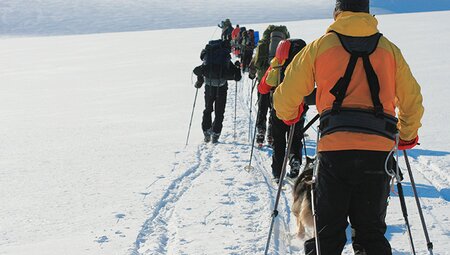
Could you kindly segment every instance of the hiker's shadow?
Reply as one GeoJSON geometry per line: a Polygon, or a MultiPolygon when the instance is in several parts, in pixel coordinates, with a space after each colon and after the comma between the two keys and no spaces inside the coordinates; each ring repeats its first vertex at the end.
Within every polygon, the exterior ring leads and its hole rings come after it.
{"type": "MultiPolygon", "coordinates": [[[[407,151],[407,155],[415,159],[418,159],[419,156],[429,156],[440,157],[450,155],[450,152],[446,151],[427,150],[421,149],[412,149],[407,151]]],[[[401,156],[404,153],[400,153],[401,156]]]]}
{"type": "MultiPolygon", "coordinates": [[[[450,202],[450,190],[449,188],[441,189],[440,191],[436,189],[436,187],[430,185],[418,184],[416,182],[416,186],[417,192],[419,197],[424,198],[441,198],[449,202],[450,202]]],[[[405,197],[413,197],[414,195],[412,187],[410,182],[402,182],[403,191],[405,197]]],[[[396,191],[396,193],[392,195],[395,196],[399,196],[397,195],[398,193],[397,188],[395,185],[396,191]]]]}

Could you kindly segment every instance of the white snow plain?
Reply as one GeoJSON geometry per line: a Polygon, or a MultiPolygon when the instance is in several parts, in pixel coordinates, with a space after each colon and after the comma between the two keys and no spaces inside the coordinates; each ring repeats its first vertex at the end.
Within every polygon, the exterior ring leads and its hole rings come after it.
{"type": "MultiPolygon", "coordinates": [[[[184,147],[195,91],[191,79],[192,68],[200,63],[199,53],[209,39],[219,37],[216,27],[46,37],[0,38],[0,216],[0,254],[262,254],[266,240],[276,191],[270,180],[271,149],[256,150],[253,160],[254,171],[247,173],[243,168],[248,164],[250,153],[249,138],[249,107],[255,104],[249,102],[250,80],[245,77],[237,85],[237,139],[233,137],[235,82],[230,83],[221,143],[215,145],[203,144],[200,124],[203,107],[203,88],[199,90],[189,145],[184,147]]],[[[450,135],[448,128],[450,121],[450,86],[450,54],[448,50],[450,11],[377,16],[382,33],[400,47],[422,89],[424,97],[425,113],[420,134],[421,145],[409,152],[410,158],[435,254],[450,254],[450,205],[450,135]]],[[[295,238],[295,220],[290,211],[292,197],[289,188],[283,193],[271,245],[271,254],[302,254],[302,241],[295,238]]],[[[409,254],[409,246],[397,195],[393,194],[388,211],[388,237],[396,255],[409,254]]],[[[309,42],[321,35],[332,19],[285,22],[292,36],[309,42]]],[[[426,254],[426,245],[408,177],[404,187],[417,254],[426,254]]],[[[314,154],[315,132],[311,128],[307,141],[308,155],[314,154]]],[[[267,24],[244,24],[262,32],[267,24]]],[[[352,254],[351,247],[347,245],[343,254],[352,254]]],[[[315,111],[311,110],[307,116],[312,117],[315,111]]]]}

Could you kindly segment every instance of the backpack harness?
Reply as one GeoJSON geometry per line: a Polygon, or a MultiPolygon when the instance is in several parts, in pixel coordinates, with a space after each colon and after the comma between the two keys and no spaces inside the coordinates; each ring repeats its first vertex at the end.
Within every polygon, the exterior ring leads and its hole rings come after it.
{"type": "Polygon", "coordinates": [[[337,35],[343,47],[351,56],[346,69],[344,76],[340,78],[330,92],[335,98],[332,109],[324,111],[321,115],[319,128],[321,132],[321,137],[335,132],[344,131],[379,135],[394,140],[397,132],[397,125],[398,119],[391,115],[384,113],[383,106],[380,101],[379,96],[380,87],[378,78],[368,57],[376,50],[380,38],[383,34],[379,33],[366,37],[356,37],[346,36],[333,31],[337,35]],[[362,58],[363,64],[371,94],[371,98],[374,106],[373,110],[369,109],[345,108],[341,107],[347,91],[354,69],[359,58],[362,58]]]}

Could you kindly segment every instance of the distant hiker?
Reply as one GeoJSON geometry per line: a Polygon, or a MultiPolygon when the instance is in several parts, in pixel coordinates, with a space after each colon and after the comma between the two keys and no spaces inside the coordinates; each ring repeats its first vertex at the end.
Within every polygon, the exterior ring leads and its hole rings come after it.
{"type": "MultiPolygon", "coordinates": [[[[268,94],[282,82],[284,78],[284,73],[287,67],[298,52],[306,46],[306,43],[300,39],[291,39],[281,41],[277,48],[275,57],[271,62],[271,64],[265,75],[258,86],[258,91],[263,95],[268,94]]],[[[286,150],[287,137],[289,133],[290,127],[293,123],[285,123],[277,117],[275,109],[273,109],[270,115],[272,126],[273,142],[272,167],[273,178],[277,184],[279,182],[286,150]]],[[[289,151],[290,178],[295,178],[299,175],[300,167],[302,163],[302,145],[303,133],[301,132],[303,128],[305,119],[304,117],[307,109],[307,106],[302,103],[301,106],[303,109],[298,117],[290,152],[289,151]]]]}
{"type": "Polygon", "coordinates": [[[228,19],[224,20],[226,21],[222,21],[220,25],[217,26],[222,29],[221,39],[231,41],[232,37],[231,37],[233,29],[231,21],[228,19]]]}
{"type": "Polygon", "coordinates": [[[232,40],[231,41],[232,50],[234,55],[239,55],[240,46],[239,45],[239,40],[240,28],[238,23],[235,28],[233,30],[231,36],[232,40]]]}
{"type": "MultiPolygon", "coordinates": [[[[423,112],[421,89],[399,49],[378,31],[376,18],[369,14],[369,0],[337,0],[334,15],[335,22],[329,27],[326,34],[306,46],[294,59],[285,71],[285,78],[274,94],[274,107],[279,118],[283,120],[293,120],[298,116],[303,97],[311,93],[317,85],[316,107],[321,116],[320,120],[319,165],[315,202],[317,213],[317,223],[318,237],[322,254],[341,254],[346,242],[347,219],[351,222],[353,247],[355,254],[380,255],[392,255],[390,244],[385,237],[386,225],[385,219],[390,178],[385,171],[385,161],[389,163],[389,169],[393,167],[393,157],[388,158],[389,153],[394,147],[398,128],[400,141],[398,145],[400,150],[410,149],[418,143],[418,131],[423,112]],[[396,106],[398,114],[398,124],[396,117],[396,106]]],[[[305,241],[305,254],[316,254],[315,238],[305,241]]]]}
{"type": "Polygon", "coordinates": [[[248,31],[244,31],[242,34],[241,49],[241,58],[242,68],[244,72],[247,71],[248,68],[252,58],[254,49],[255,47],[254,30],[250,29],[248,31]]]}
{"type": "Polygon", "coordinates": [[[239,35],[238,40],[238,42],[237,42],[239,46],[240,50],[238,57],[241,58],[242,58],[243,51],[242,46],[243,35],[246,30],[247,32],[246,27],[240,27],[239,35]]]}
{"type": "Polygon", "coordinates": [[[217,143],[221,133],[222,129],[227,96],[228,85],[227,80],[232,80],[239,81],[241,78],[240,64],[238,60],[234,65],[231,61],[230,51],[231,53],[230,41],[214,40],[208,43],[201,53],[200,58],[203,62],[203,64],[194,68],[194,74],[198,76],[195,85],[196,88],[201,88],[202,84],[205,83],[205,110],[203,111],[202,128],[204,135],[204,141],[208,142],[212,140],[213,143],[217,143]],[[213,122],[211,115],[214,110],[215,117],[213,122]]]}
{"type": "MultiPolygon", "coordinates": [[[[270,65],[270,61],[274,56],[279,42],[290,37],[288,30],[285,26],[281,26],[269,25],[263,34],[263,38],[259,40],[254,57],[251,62],[249,72],[249,78],[255,78],[256,73],[259,83],[270,65]]],[[[270,94],[262,95],[258,92],[258,113],[256,122],[257,132],[256,142],[261,146],[265,139],[267,114],[271,107],[270,98],[270,94]]],[[[271,145],[272,141],[271,123],[269,122],[267,136],[268,143],[271,145]]]]}

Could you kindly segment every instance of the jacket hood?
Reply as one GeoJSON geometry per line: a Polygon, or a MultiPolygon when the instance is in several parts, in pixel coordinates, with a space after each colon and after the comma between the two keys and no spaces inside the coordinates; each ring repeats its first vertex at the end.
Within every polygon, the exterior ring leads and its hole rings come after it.
{"type": "Polygon", "coordinates": [[[375,17],[368,13],[356,12],[345,11],[345,12],[340,13],[337,17],[335,22],[329,26],[326,33],[333,31],[348,36],[363,37],[372,35],[378,32],[377,26],[378,22],[375,17]]]}

